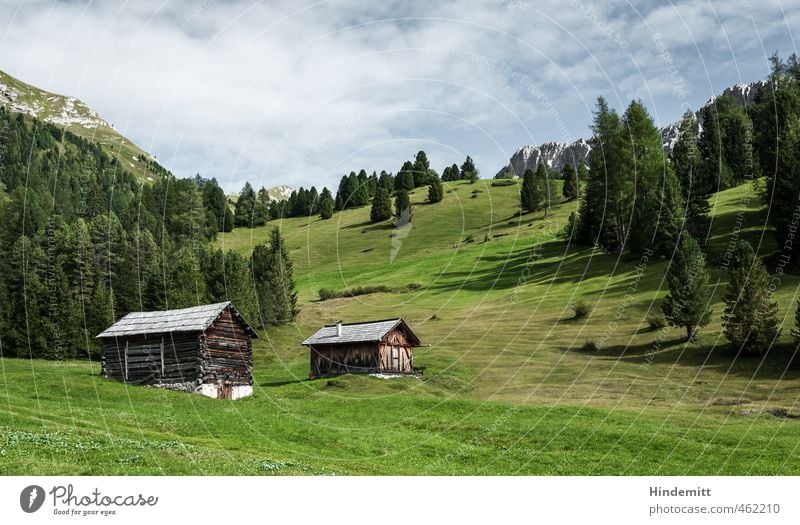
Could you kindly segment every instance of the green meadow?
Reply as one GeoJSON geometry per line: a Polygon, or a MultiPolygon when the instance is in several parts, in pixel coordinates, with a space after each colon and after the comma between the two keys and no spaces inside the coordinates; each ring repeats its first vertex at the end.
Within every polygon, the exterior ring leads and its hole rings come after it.
{"type": "Polygon", "coordinates": [[[722,337],[720,321],[726,276],[721,267],[728,245],[737,235],[749,239],[774,270],[777,244],[765,225],[766,209],[750,183],[721,192],[712,199],[713,226],[706,250],[715,294],[713,322],[689,345],[682,330],[650,325],[665,294],[666,261],[630,259],[572,246],[560,236],[577,202],[558,203],[549,213],[517,214],[519,186],[495,186],[483,181],[446,183],[444,202],[429,205],[425,187],[412,194],[413,219],[410,227],[369,223],[369,207],[337,213],[332,219],[296,218],[220,235],[214,246],[249,253],[279,223],[293,262],[301,310],[296,324],[263,332],[254,343],[254,397],[234,402],[207,399],[202,396],[113,383],[100,377],[98,363],[0,359],[0,473],[7,474],[657,474],[800,474],[800,372],[790,334],[800,278],[788,274],[775,281],[783,328],[781,339],[765,357],[738,356],[722,337]],[[308,352],[298,344],[322,325],[338,319],[350,322],[403,316],[426,345],[413,354],[423,376],[384,379],[362,375],[308,381],[308,352]],[[319,289],[341,290],[376,285],[405,290],[320,301],[319,289]],[[591,306],[589,318],[576,320],[571,307],[580,300],[591,306]]]}

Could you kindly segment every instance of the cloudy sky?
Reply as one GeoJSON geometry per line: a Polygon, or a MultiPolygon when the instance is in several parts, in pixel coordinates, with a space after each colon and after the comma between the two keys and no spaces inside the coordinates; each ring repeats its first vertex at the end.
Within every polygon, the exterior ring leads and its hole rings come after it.
{"type": "Polygon", "coordinates": [[[633,97],[643,99],[657,122],[663,125],[678,119],[686,106],[695,108],[729,85],[763,78],[767,72],[767,57],[776,50],[785,56],[797,50],[792,29],[800,27],[800,4],[786,0],[698,2],[557,0],[369,1],[339,0],[313,2],[197,1],[64,2],[0,0],[0,69],[43,89],[79,97],[178,176],[215,176],[228,191],[237,191],[247,179],[257,186],[281,184],[335,187],[341,174],[358,169],[395,171],[420,149],[426,150],[436,170],[471,155],[484,176],[493,176],[520,145],[550,141],[571,141],[586,136],[596,96],[604,95],[615,108],[623,108],[633,97]]]}

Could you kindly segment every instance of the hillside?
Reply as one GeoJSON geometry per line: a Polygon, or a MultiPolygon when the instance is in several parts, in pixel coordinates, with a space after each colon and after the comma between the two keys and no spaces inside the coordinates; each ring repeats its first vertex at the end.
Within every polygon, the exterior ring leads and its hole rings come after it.
{"type": "MultiPolygon", "coordinates": [[[[491,181],[447,183],[444,202],[427,206],[422,188],[413,193],[413,224],[403,239],[394,239],[391,224],[369,224],[367,207],[339,213],[326,222],[315,217],[283,220],[280,225],[292,254],[302,310],[296,325],[266,331],[255,345],[255,396],[227,406],[198,396],[118,384],[100,379],[97,364],[75,361],[60,363],[2,359],[7,411],[0,412],[0,467],[6,473],[321,474],[341,473],[400,474],[611,474],[797,474],[798,399],[800,372],[786,344],[763,359],[734,356],[721,338],[719,320],[725,275],[712,269],[716,289],[713,320],[696,344],[685,344],[681,330],[650,330],[646,318],[660,307],[666,262],[652,261],[637,273],[638,260],[617,259],[594,250],[576,250],[555,237],[577,203],[561,203],[548,215],[515,215],[518,186],[492,187],[491,181]],[[382,318],[403,315],[428,346],[415,353],[415,365],[425,368],[423,378],[382,379],[360,376],[308,381],[308,354],[298,343],[326,321],[382,318]],[[318,290],[378,284],[393,286],[420,284],[414,291],[318,301],[318,290]],[[594,308],[588,320],[573,321],[570,304],[584,299],[594,308]],[[588,338],[599,343],[597,353],[580,350],[588,338]],[[35,378],[35,395],[28,387],[35,378]]],[[[712,263],[725,250],[741,210],[743,233],[766,256],[775,249],[770,234],[762,234],[764,211],[750,184],[719,192],[712,200],[714,220],[709,259],[712,263]]],[[[264,228],[238,229],[217,238],[216,245],[246,253],[253,244],[263,242],[272,224],[264,228]]],[[[786,343],[793,318],[794,291],[800,280],[794,275],[783,277],[777,292],[786,343]]]]}
{"type": "Polygon", "coordinates": [[[152,166],[147,164],[154,161],[152,156],[140,148],[132,141],[122,135],[88,106],[74,97],[51,93],[25,83],[0,70],[0,104],[15,112],[63,127],[75,134],[99,144],[106,154],[113,158],[117,158],[125,169],[146,180],[153,180],[152,166]]]}

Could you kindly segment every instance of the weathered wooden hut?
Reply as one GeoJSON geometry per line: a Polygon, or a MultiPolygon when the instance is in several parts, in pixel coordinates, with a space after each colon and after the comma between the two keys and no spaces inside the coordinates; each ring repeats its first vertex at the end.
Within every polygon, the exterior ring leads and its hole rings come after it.
{"type": "Polygon", "coordinates": [[[314,378],[349,373],[410,374],[414,372],[413,361],[413,348],[420,346],[420,340],[402,318],[361,323],[343,324],[339,322],[322,328],[301,344],[310,348],[310,378],[314,378]]]}
{"type": "Polygon", "coordinates": [[[105,377],[132,384],[149,385],[185,391],[198,392],[209,397],[224,399],[238,399],[252,394],[252,350],[251,339],[259,337],[229,301],[176,310],[129,313],[97,336],[102,345],[102,372],[105,377]]]}

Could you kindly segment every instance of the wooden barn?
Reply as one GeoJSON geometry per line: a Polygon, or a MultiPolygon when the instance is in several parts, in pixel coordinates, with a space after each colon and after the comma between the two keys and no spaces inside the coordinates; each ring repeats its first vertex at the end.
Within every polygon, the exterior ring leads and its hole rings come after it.
{"type": "Polygon", "coordinates": [[[230,302],[226,302],[175,310],[129,313],[97,336],[102,345],[102,372],[104,377],[132,384],[157,386],[172,389],[200,393],[209,397],[224,399],[237,399],[252,395],[252,350],[251,339],[259,337],[230,302]]]}
{"type": "Polygon", "coordinates": [[[301,344],[310,348],[310,378],[314,378],[349,373],[413,374],[414,370],[413,365],[413,348],[420,346],[420,340],[402,318],[349,324],[336,323],[322,328],[301,344]]]}

